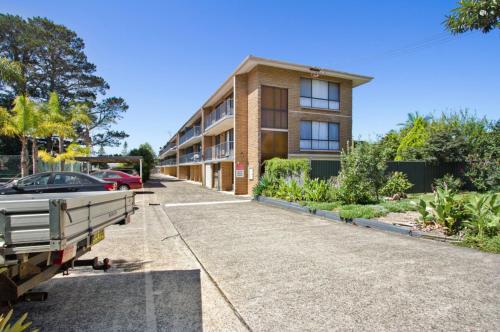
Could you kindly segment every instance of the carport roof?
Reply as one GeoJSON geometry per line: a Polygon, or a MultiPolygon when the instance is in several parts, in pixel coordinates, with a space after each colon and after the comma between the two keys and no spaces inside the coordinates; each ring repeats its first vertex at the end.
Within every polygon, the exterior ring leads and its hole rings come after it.
{"type": "Polygon", "coordinates": [[[83,156],[81,157],[75,157],[76,162],[77,161],[95,163],[138,163],[144,158],[140,156],[99,156],[91,157],[83,156]]]}

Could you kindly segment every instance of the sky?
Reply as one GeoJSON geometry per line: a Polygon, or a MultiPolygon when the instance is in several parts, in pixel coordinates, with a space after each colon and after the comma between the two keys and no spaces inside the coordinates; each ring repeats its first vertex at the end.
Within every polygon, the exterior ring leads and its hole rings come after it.
{"type": "MultiPolygon", "coordinates": [[[[157,151],[210,96],[243,60],[249,54],[257,56],[372,76],[374,80],[353,90],[353,138],[375,139],[405,120],[408,113],[417,111],[423,114],[466,109],[491,119],[500,119],[500,30],[484,34],[476,31],[453,37],[444,28],[442,22],[456,4],[457,0],[383,1],[313,1],[204,1],[92,0],[78,1],[0,0],[0,11],[25,17],[38,16],[46,17],[75,31],[86,42],[86,55],[97,67],[97,73],[112,86],[106,96],[123,96],[130,107],[123,119],[114,128],[125,131],[131,136],[126,140],[130,149],[148,141],[157,151]]],[[[107,153],[121,152],[121,148],[106,148],[107,153]]]]}

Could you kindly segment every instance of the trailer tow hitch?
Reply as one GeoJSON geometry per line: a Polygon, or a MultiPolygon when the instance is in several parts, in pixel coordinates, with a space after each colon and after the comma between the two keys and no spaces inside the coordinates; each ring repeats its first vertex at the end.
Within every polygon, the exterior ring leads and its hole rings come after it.
{"type": "Polygon", "coordinates": [[[96,257],[92,259],[85,259],[77,260],[73,262],[73,266],[91,266],[95,270],[102,270],[105,272],[111,267],[109,258],[104,258],[102,262],[103,263],[99,262],[98,257],[96,257]]]}

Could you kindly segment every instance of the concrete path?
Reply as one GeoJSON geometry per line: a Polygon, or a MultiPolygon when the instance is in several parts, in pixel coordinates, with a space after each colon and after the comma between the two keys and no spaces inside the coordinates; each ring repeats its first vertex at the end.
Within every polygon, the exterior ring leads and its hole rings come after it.
{"type": "Polygon", "coordinates": [[[43,284],[40,289],[49,291],[49,300],[44,303],[27,303],[16,306],[17,312],[28,311],[35,325],[46,331],[237,331],[252,330],[256,331],[407,330],[473,330],[500,331],[500,255],[487,254],[434,241],[411,238],[337,223],[248,201],[248,197],[239,197],[213,192],[197,185],[164,179],[151,183],[153,194],[137,195],[139,210],[130,225],[114,226],[107,231],[105,240],[87,257],[99,256],[112,258],[115,266],[109,273],[81,269],[66,277],[59,276],[43,284]]]}

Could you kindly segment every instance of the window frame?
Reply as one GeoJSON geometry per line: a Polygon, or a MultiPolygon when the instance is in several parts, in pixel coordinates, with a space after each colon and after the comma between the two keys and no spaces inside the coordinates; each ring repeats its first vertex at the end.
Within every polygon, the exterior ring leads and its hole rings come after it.
{"type": "Polygon", "coordinates": [[[341,93],[341,85],[339,82],[335,82],[326,80],[302,77],[300,79],[300,89],[299,103],[300,107],[314,109],[328,110],[329,111],[340,112],[341,106],[341,102],[340,97],[341,93]],[[327,83],[328,97],[327,99],[314,97],[313,94],[313,81],[321,81],[327,83]],[[308,80],[310,83],[308,87],[310,87],[309,96],[304,96],[302,92],[302,84],[303,80],[308,80]],[[333,99],[330,95],[330,86],[335,84],[338,88],[338,95],[337,99],[333,99]],[[322,101],[327,103],[327,107],[323,107],[313,106],[314,100],[322,101]],[[337,103],[339,107],[335,108],[330,108],[330,103],[337,103]],[[303,99],[309,99],[309,105],[303,105],[303,99]]]}
{"type": "Polygon", "coordinates": [[[309,120],[301,120],[299,130],[299,147],[300,151],[331,151],[336,152],[340,151],[340,123],[338,122],[319,121],[309,120]],[[319,123],[318,128],[320,128],[321,124],[327,124],[327,132],[328,139],[316,139],[313,130],[313,123],[319,123]],[[330,139],[330,126],[334,124],[337,128],[337,139],[330,139]],[[303,124],[309,125],[309,130],[310,136],[309,138],[302,132],[303,124]],[[320,148],[320,142],[326,142],[328,148],[320,148]],[[337,144],[337,148],[331,149],[330,146],[332,142],[337,144]],[[313,143],[317,141],[316,148],[313,148],[313,143]],[[304,145],[308,145],[310,147],[305,147],[304,145]]]}
{"type": "Polygon", "coordinates": [[[281,87],[266,85],[261,85],[261,98],[260,107],[261,111],[260,120],[260,128],[282,130],[288,130],[289,126],[288,120],[289,104],[289,89],[281,87]],[[271,108],[264,107],[263,96],[265,89],[269,89],[272,93],[273,107],[271,108]],[[278,91],[279,93],[279,98],[284,97],[286,100],[286,108],[277,108],[275,103],[278,91]],[[265,123],[267,118],[265,115],[270,115],[272,118],[272,123],[265,123]]]}

